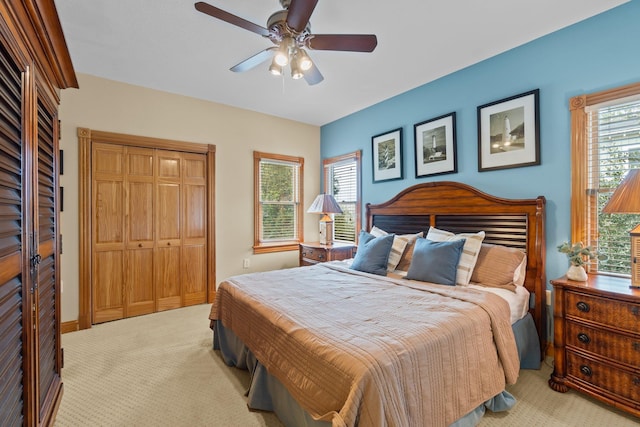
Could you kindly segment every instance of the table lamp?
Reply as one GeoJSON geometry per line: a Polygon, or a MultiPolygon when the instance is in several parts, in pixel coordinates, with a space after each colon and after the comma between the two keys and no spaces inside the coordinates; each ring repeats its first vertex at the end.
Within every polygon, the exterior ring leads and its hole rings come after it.
{"type": "MultiPolygon", "coordinates": [[[[635,214],[640,213],[640,169],[630,169],[626,175],[602,210],[603,213],[616,213],[635,214]]],[[[640,288],[640,224],[630,231],[631,247],[631,288],[640,288]]]]}
{"type": "Polygon", "coordinates": [[[333,244],[333,220],[329,214],[336,213],[342,213],[342,210],[333,196],[329,194],[319,194],[307,212],[310,213],[316,213],[323,214],[323,216],[320,220],[319,226],[320,234],[320,243],[323,244],[329,245],[333,244]]]}

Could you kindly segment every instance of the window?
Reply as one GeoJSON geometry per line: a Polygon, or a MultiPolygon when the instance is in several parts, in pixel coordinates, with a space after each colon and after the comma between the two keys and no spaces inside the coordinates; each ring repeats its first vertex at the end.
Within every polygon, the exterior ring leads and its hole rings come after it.
{"type": "Polygon", "coordinates": [[[304,159],[299,157],[254,152],[254,198],[255,226],[254,253],[262,253],[293,250],[298,250],[298,244],[303,238],[303,229],[302,192],[304,159]]]}
{"type": "Polygon", "coordinates": [[[362,152],[358,151],[344,155],[323,160],[324,176],[324,188],[325,193],[332,194],[339,204],[344,214],[334,214],[334,239],[338,241],[352,242],[356,242],[357,236],[361,228],[361,154],[362,152]]]}
{"type": "Polygon", "coordinates": [[[640,168],[640,83],[627,86],[598,93],[575,97],[571,100],[573,177],[572,186],[572,240],[585,242],[608,256],[606,260],[591,263],[588,267],[588,272],[618,275],[631,275],[631,260],[629,231],[640,222],[640,214],[602,214],[602,209],[628,170],[640,168]]]}

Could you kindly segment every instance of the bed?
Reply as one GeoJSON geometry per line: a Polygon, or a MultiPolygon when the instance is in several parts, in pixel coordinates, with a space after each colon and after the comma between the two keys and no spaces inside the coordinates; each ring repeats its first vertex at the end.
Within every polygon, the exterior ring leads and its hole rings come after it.
{"type": "Polygon", "coordinates": [[[544,199],[507,199],[494,197],[467,185],[454,182],[434,182],[411,186],[385,203],[366,205],[367,228],[355,259],[233,277],[220,283],[210,315],[214,345],[228,365],[250,370],[253,378],[247,394],[249,409],[274,411],[286,426],[345,426],[476,425],[486,410],[508,410],[516,401],[504,388],[516,381],[520,368],[539,368],[545,346],[544,199]],[[396,264],[383,273],[357,268],[375,258],[367,243],[397,242],[401,236],[409,239],[396,264]],[[431,281],[433,270],[421,268],[430,262],[448,266],[450,253],[457,253],[453,282],[446,285],[431,281]],[[487,260],[496,250],[501,254],[521,254],[506,269],[487,260]],[[507,290],[489,284],[506,272],[512,280],[507,290]],[[467,243],[479,239],[474,260],[469,267],[467,243]],[[517,309],[500,294],[519,294],[520,305],[517,309]],[[412,258],[403,259],[412,244],[412,258]]]}

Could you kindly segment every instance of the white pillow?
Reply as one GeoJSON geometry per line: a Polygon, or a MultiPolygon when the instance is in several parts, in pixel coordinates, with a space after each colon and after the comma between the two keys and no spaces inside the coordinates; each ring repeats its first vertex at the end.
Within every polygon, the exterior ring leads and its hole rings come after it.
{"type": "Polygon", "coordinates": [[[463,251],[458,264],[456,276],[456,285],[466,286],[469,284],[480,250],[486,232],[482,231],[475,233],[463,233],[457,234],[431,227],[428,232],[426,238],[430,240],[439,242],[446,241],[452,241],[461,239],[465,239],[463,251]]]}
{"type": "MultiPolygon", "coordinates": [[[[395,235],[393,241],[392,247],[389,255],[387,267],[387,271],[394,271],[400,261],[406,247],[409,242],[409,240],[405,238],[395,235]]],[[[373,227],[369,233],[375,237],[379,237],[388,235],[389,233],[373,225],[373,227]]]]}

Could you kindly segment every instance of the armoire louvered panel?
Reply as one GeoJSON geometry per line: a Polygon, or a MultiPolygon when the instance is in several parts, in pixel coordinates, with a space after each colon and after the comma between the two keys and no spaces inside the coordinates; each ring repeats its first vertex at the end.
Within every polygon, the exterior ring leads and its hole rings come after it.
{"type": "Polygon", "coordinates": [[[28,247],[23,230],[25,218],[23,170],[25,154],[22,142],[22,74],[2,44],[0,48],[0,379],[0,424],[10,426],[22,426],[25,419],[25,397],[26,365],[24,348],[28,346],[24,341],[25,317],[28,313],[23,272],[23,248],[28,247]]]}
{"type": "Polygon", "coordinates": [[[37,343],[38,363],[37,367],[40,422],[52,411],[51,406],[61,384],[60,344],[58,340],[60,336],[59,327],[59,293],[57,289],[59,282],[57,263],[58,252],[57,201],[57,167],[58,145],[56,128],[57,118],[44,103],[38,101],[37,166],[37,194],[38,232],[37,237],[39,261],[37,283],[38,329],[37,343]]]}

